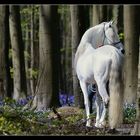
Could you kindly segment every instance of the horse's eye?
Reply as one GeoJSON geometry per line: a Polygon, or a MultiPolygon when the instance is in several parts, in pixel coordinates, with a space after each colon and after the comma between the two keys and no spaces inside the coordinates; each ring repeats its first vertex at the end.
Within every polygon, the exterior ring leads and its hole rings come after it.
{"type": "Polygon", "coordinates": [[[109,28],[111,28],[111,25],[109,25],[109,28]]]}

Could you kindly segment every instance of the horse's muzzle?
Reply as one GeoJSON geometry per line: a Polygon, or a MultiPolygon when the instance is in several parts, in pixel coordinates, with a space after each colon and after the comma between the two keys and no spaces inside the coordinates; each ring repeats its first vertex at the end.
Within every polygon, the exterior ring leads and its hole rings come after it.
{"type": "Polygon", "coordinates": [[[122,54],[125,54],[125,50],[123,48],[121,51],[122,54]]]}

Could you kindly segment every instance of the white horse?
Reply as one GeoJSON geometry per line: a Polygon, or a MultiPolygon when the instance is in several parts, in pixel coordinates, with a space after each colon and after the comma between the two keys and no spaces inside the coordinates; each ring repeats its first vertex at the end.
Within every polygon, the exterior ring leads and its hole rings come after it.
{"type": "Polygon", "coordinates": [[[89,106],[89,102],[87,90],[87,86],[89,83],[96,84],[97,88],[96,101],[95,100],[97,110],[96,121],[95,126],[100,128],[105,126],[106,106],[104,105],[108,104],[109,99],[109,95],[107,93],[106,88],[106,84],[109,79],[110,106],[109,109],[109,121],[110,127],[111,129],[116,128],[117,124],[121,123],[122,121],[122,103],[123,95],[121,89],[121,85],[122,81],[121,74],[123,59],[123,55],[124,51],[123,46],[119,39],[119,37],[117,33],[117,29],[115,25],[114,26],[112,21],[110,22],[104,22],[87,30],[83,36],[79,45],[77,51],[75,55],[75,67],[78,78],[80,82],[80,85],[84,95],[84,100],[87,118],[87,121],[86,126],[90,127],[91,125],[90,113],[89,106]],[[101,108],[101,101],[100,97],[102,98],[103,102],[103,111],[101,108]],[[99,48],[100,46],[104,46],[100,48],[99,48]],[[97,47],[98,49],[93,49],[97,47]],[[108,45],[105,44],[110,44],[108,45]]]}

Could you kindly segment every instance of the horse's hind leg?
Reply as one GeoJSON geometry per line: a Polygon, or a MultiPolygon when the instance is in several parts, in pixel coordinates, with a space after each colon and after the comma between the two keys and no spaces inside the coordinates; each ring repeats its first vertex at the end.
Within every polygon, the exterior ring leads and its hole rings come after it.
{"type": "Polygon", "coordinates": [[[106,82],[104,82],[101,80],[97,81],[99,80],[95,81],[97,82],[98,88],[99,93],[102,98],[103,102],[107,105],[108,105],[109,98],[106,88],[106,82]]]}
{"type": "Polygon", "coordinates": [[[101,108],[102,110],[101,105],[102,101],[100,100],[102,100],[98,92],[97,91],[95,103],[96,107],[96,120],[95,127],[99,128],[100,127],[99,124],[100,119],[101,115],[101,108]]]}
{"type": "Polygon", "coordinates": [[[100,128],[104,127],[106,123],[105,119],[106,115],[106,105],[108,104],[109,98],[108,94],[107,93],[106,87],[106,83],[101,81],[102,80],[98,81],[100,82],[96,81],[98,86],[98,90],[101,97],[102,97],[103,103],[103,108],[100,120],[99,121],[99,126],[100,128]]]}
{"type": "Polygon", "coordinates": [[[87,127],[91,127],[91,122],[90,115],[90,111],[89,107],[90,105],[88,97],[87,86],[87,85],[84,81],[80,81],[80,85],[84,96],[84,102],[86,111],[87,121],[86,125],[87,127]]]}
{"type": "Polygon", "coordinates": [[[107,109],[104,102],[103,103],[103,108],[100,120],[99,121],[99,127],[101,128],[105,127],[106,123],[106,119],[105,121],[106,115],[106,111],[107,109]]]}
{"type": "MultiPolygon", "coordinates": [[[[101,116],[99,123],[100,125],[99,126],[100,128],[105,126],[106,124],[106,119],[105,121],[106,116],[106,112],[108,107],[108,102],[106,105],[105,102],[103,102],[103,108],[101,116]]],[[[106,86],[106,90],[109,95],[109,81],[107,81],[106,86]]]]}

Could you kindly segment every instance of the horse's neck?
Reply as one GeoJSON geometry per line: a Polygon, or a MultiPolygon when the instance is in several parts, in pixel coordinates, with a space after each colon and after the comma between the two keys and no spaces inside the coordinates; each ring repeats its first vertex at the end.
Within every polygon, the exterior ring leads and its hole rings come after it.
{"type": "Polygon", "coordinates": [[[101,36],[102,36],[104,25],[102,24],[98,24],[100,25],[97,25],[87,30],[84,34],[77,49],[75,56],[75,64],[76,66],[77,61],[82,54],[83,56],[83,52],[84,54],[86,50],[87,52],[89,49],[87,50],[87,46],[89,46],[85,43],[91,43],[92,47],[91,45],[90,48],[91,51],[91,47],[96,48],[101,45],[102,45],[102,42],[103,40],[101,36]]]}
{"type": "Polygon", "coordinates": [[[103,41],[103,36],[104,38],[103,33],[103,28],[104,28],[102,24],[98,24],[100,25],[95,26],[90,29],[89,28],[89,32],[87,36],[88,38],[88,42],[91,43],[94,48],[96,48],[101,45],[102,45],[103,41]]]}
{"type": "Polygon", "coordinates": [[[86,49],[84,53],[84,54],[91,53],[96,49],[94,48],[93,48],[92,44],[88,43],[85,44],[86,49]]]}

